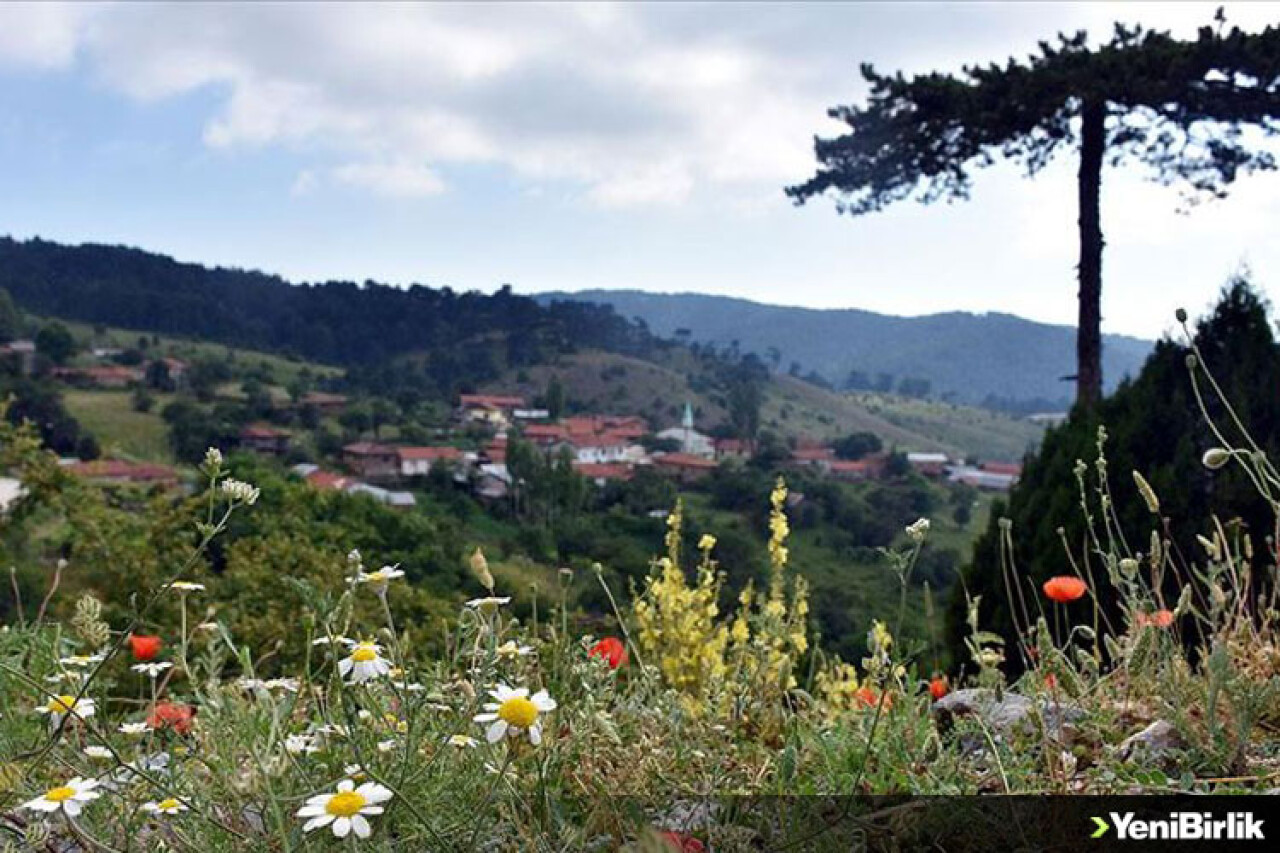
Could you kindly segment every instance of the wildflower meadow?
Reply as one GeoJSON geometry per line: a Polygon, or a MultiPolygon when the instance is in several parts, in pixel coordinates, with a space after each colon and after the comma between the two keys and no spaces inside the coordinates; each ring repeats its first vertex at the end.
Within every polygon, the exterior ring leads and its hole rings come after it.
{"type": "MultiPolygon", "coordinates": [[[[768,499],[768,581],[726,597],[714,534],[684,554],[680,504],[668,515],[665,548],[643,585],[611,590],[598,566],[595,576],[612,607],[609,634],[593,632],[555,595],[522,620],[479,549],[466,565],[474,597],[448,620],[400,625],[393,604],[410,591],[403,569],[356,550],[330,567],[340,593],[314,596],[301,621],[287,627],[303,651],[296,661],[239,641],[236,622],[208,615],[204,603],[221,581],[216,572],[193,570],[240,517],[255,512],[261,496],[212,448],[200,468],[204,483],[168,574],[135,601],[127,618],[109,618],[97,598],[85,592],[55,619],[58,571],[37,611],[0,629],[0,850],[290,850],[765,849],[794,828],[710,808],[707,798],[772,795],[1254,793],[1280,786],[1280,662],[1274,548],[1216,519],[1203,519],[1202,554],[1175,553],[1160,522],[1159,496],[1139,472],[1129,472],[1152,510],[1149,530],[1122,530],[1111,513],[1103,429],[1094,459],[1079,462],[1080,510],[1088,520],[1089,543],[1072,558],[1076,571],[1035,585],[1011,557],[1002,563],[1020,648],[980,624],[980,601],[970,600],[967,657],[943,672],[934,643],[902,633],[907,586],[931,532],[925,519],[907,528],[904,547],[882,555],[903,590],[901,606],[866,625],[868,655],[848,662],[826,654],[810,626],[810,593],[788,549],[787,484],[780,478],[768,499]],[[1102,584],[1120,595],[1121,619],[1095,605],[1088,619],[1068,618],[1067,606],[1090,602],[1102,584]],[[1183,582],[1176,601],[1159,593],[1169,572],[1183,582]]],[[[1208,422],[1220,441],[1202,460],[1208,469],[1240,466],[1280,516],[1280,471],[1248,441],[1244,424],[1208,422]]],[[[5,433],[6,452],[37,490],[48,460],[27,426],[5,433]]],[[[1195,387],[1224,402],[1194,343],[1186,356],[1195,387]]]]}

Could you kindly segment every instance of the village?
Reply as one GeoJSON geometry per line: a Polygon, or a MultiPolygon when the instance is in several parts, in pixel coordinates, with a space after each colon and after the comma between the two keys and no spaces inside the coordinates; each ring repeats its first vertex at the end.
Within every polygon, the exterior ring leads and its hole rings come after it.
{"type": "MultiPolygon", "coordinates": [[[[266,418],[244,424],[225,450],[240,449],[290,462],[289,469],[316,490],[364,494],[388,506],[403,509],[416,506],[412,483],[441,469],[480,499],[497,502],[508,497],[514,482],[506,461],[511,442],[524,441],[550,458],[567,458],[576,472],[598,487],[630,479],[645,468],[682,485],[698,482],[720,466],[746,463],[758,453],[755,441],[717,436],[698,427],[693,406],[685,402],[680,422],[663,427],[637,415],[578,413],[557,417],[516,394],[461,394],[447,426],[437,430],[439,442],[426,445],[361,437],[345,442],[337,452],[299,459],[297,420],[339,419],[351,402],[345,394],[311,389],[266,418]]],[[[969,462],[935,450],[883,449],[843,459],[831,442],[794,439],[778,466],[804,470],[842,481],[872,481],[884,478],[895,458],[925,478],[962,484],[985,491],[1006,492],[1016,483],[1022,465],[1009,461],[969,462]]],[[[187,391],[191,364],[171,354],[124,365],[119,347],[94,347],[74,366],[60,365],[46,369],[49,378],[64,385],[104,392],[140,391],[150,387],[187,391]]],[[[67,471],[98,483],[176,486],[182,479],[178,468],[157,462],[122,458],[88,459],[63,458],[67,471]]],[[[18,371],[30,375],[37,364],[35,343],[18,339],[0,347],[0,357],[12,358],[18,371]]]]}

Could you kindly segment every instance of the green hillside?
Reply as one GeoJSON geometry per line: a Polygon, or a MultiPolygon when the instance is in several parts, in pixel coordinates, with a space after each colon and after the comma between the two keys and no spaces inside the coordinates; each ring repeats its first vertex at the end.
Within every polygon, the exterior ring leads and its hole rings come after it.
{"type": "MultiPolygon", "coordinates": [[[[873,432],[886,444],[903,450],[942,451],[953,455],[1015,461],[1039,443],[1043,428],[1026,420],[980,408],[887,394],[834,392],[786,375],[773,375],[764,387],[760,426],[787,439],[832,439],[855,432],[873,432]]],[[[512,373],[485,390],[523,394],[531,400],[544,392],[553,376],[559,377],[573,406],[582,410],[648,416],[660,428],[677,424],[685,401],[693,406],[699,428],[712,429],[726,422],[727,412],[723,396],[712,389],[704,364],[683,349],[673,349],[658,363],[600,351],[584,351],[541,365],[512,373]]]]}
{"type": "MultiPolygon", "coordinates": [[[[1057,409],[1069,405],[1070,388],[1060,378],[1074,371],[1074,329],[1030,321],[1007,314],[991,313],[979,315],[957,312],[916,317],[898,317],[851,309],[820,310],[758,303],[742,299],[694,293],[667,294],[622,290],[596,290],[573,293],[545,293],[537,296],[545,305],[561,299],[609,305],[622,317],[643,320],[656,335],[754,353],[785,371],[794,363],[803,374],[812,370],[837,387],[845,387],[853,372],[861,375],[864,388],[876,388],[884,376],[896,387],[903,380],[927,380],[935,396],[973,404],[995,404],[1057,409]]],[[[1111,389],[1126,375],[1134,375],[1151,350],[1152,342],[1109,334],[1103,347],[1104,376],[1111,389]]]]}

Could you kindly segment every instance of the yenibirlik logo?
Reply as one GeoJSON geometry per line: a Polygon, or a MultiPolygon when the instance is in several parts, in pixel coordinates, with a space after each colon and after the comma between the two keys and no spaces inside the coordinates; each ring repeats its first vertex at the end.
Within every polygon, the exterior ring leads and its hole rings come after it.
{"type": "Polygon", "coordinates": [[[1172,812],[1167,819],[1145,819],[1136,817],[1134,812],[1123,813],[1109,812],[1110,823],[1098,816],[1091,817],[1096,827],[1090,838],[1102,838],[1114,826],[1116,840],[1265,840],[1263,829],[1264,821],[1248,812],[1230,812],[1224,817],[1216,817],[1210,812],[1172,812]]]}

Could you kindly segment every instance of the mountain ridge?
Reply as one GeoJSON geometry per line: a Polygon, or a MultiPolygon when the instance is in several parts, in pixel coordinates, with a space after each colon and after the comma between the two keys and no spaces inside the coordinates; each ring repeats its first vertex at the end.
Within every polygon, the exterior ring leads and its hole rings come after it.
{"type": "MultiPolygon", "coordinates": [[[[909,317],[853,308],[824,309],[770,304],[742,298],[688,292],[674,293],[598,289],[573,292],[551,291],[531,295],[540,302],[571,301],[611,305],[622,318],[642,320],[655,335],[726,347],[737,341],[742,350],[754,352],[764,358],[776,349],[775,369],[814,373],[837,387],[848,387],[852,372],[859,371],[871,387],[887,373],[895,381],[926,380],[937,397],[1001,408],[1061,408],[1070,405],[1071,391],[1061,378],[1075,371],[1074,328],[1038,322],[1000,311],[980,313],[953,311],[909,317]]],[[[1124,335],[1104,336],[1104,375],[1110,390],[1125,376],[1135,374],[1155,343],[1124,335]]]]}

